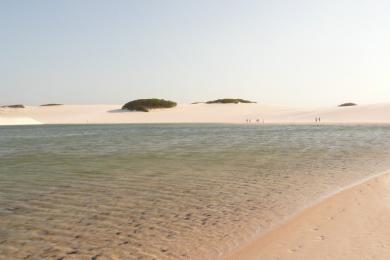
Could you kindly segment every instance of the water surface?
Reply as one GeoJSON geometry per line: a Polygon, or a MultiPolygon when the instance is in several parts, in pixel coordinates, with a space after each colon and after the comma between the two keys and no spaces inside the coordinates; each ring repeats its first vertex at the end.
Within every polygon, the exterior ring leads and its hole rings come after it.
{"type": "Polygon", "coordinates": [[[184,259],[191,257],[198,259],[214,258],[227,252],[252,236],[263,232],[312,202],[340,188],[389,168],[390,164],[390,126],[287,126],[180,124],[174,125],[115,125],[93,126],[34,126],[0,127],[0,259],[88,259],[95,258],[144,259],[184,259]]]}

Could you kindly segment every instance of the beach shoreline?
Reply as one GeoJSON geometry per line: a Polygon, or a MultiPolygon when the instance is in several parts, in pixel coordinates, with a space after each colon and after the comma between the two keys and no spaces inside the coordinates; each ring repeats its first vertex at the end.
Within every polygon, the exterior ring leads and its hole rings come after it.
{"type": "Polygon", "coordinates": [[[390,209],[389,205],[390,199],[390,171],[385,171],[354,183],[336,191],[314,202],[263,234],[258,236],[232,251],[223,257],[223,259],[323,259],[363,259],[381,259],[390,254],[390,248],[382,242],[390,240],[390,234],[385,230],[389,230],[390,209]]]}

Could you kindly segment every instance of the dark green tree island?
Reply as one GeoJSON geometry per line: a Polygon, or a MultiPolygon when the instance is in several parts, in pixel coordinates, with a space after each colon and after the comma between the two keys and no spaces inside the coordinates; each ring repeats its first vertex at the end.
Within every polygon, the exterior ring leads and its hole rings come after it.
{"type": "Polygon", "coordinates": [[[226,98],[224,99],[219,99],[211,101],[206,102],[206,104],[230,104],[247,103],[257,103],[252,101],[241,99],[234,99],[230,98],[226,98]]]}
{"type": "Polygon", "coordinates": [[[25,108],[25,106],[21,104],[16,104],[18,105],[8,105],[2,106],[0,107],[7,108],[25,108]]]}
{"type": "Polygon", "coordinates": [[[60,106],[64,104],[51,103],[47,103],[49,104],[44,104],[40,105],[41,107],[54,106],[60,106]]]}
{"type": "Polygon", "coordinates": [[[161,99],[137,99],[139,100],[134,100],[129,102],[124,105],[123,105],[122,109],[131,111],[135,111],[148,112],[152,109],[171,108],[177,106],[177,103],[172,101],[161,99]]]}

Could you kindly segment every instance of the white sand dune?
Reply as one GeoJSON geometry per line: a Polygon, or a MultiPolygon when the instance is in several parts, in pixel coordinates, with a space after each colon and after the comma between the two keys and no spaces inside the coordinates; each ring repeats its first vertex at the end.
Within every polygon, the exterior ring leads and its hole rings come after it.
{"type": "Polygon", "coordinates": [[[38,123],[49,124],[99,124],[122,123],[245,123],[247,119],[251,119],[253,124],[257,118],[265,123],[296,124],[300,124],[313,123],[315,117],[321,117],[322,123],[390,123],[390,104],[386,104],[364,105],[352,107],[338,107],[318,109],[309,109],[291,108],[258,104],[181,104],[174,108],[154,110],[148,113],[123,111],[120,105],[71,105],[40,107],[27,107],[23,109],[0,108],[0,125],[24,124],[38,123]]]}

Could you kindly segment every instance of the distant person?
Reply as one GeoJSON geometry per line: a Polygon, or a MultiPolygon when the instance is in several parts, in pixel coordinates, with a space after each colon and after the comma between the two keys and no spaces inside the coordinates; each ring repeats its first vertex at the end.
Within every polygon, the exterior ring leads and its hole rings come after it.
{"type": "Polygon", "coordinates": [[[319,116],[318,120],[319,124],[321,122],[321,118],[319,116]]]}
{"type": "Polygon", "coordinates": [[[256,119],[256,123],[259,123],[260,120],[258,119],[256,119]]]}

